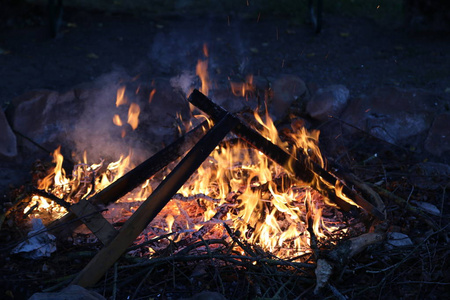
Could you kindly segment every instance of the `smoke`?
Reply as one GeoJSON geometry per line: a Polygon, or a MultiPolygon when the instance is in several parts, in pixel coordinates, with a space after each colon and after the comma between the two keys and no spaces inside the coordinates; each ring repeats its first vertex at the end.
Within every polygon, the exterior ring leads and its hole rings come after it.
{"type": "MultiPolygon", "coordinates": [[[[84,106],[83,112],[77,117],[73,132],[71,132],[70,137],[75,147],[75,159],[79,161],[85,151],[86,151],[89,162],[96,162],[101,159],[116,160],[123,154],[127,154],[130,148],[134,147],[129,144],[130,140],[122,137],[123,130],[127,131],[131,131],[127,126],[120,127],[113,124],[113,118],[116,114],[126,121],[126,114],[129,105],[125,105],[116,107],[116,97],[118,88],[125,82],[130,81],[130,76],[121,71],[116,71],[100,77],[88,88],[82,91],[79,98],[84,106]]],[[[128,99],[129,103],[136,99],[128,99]]]]}
{"type": "Polygon", "coordinates": [[[196,76],[191,72],[187,71],[183,71],[182,75],[175,76],[170,79],[170,83],[173,88],[181,91],[182,92],[184,96],[188,96],[193,89],[194,83],[196,79],[196,76]]]}

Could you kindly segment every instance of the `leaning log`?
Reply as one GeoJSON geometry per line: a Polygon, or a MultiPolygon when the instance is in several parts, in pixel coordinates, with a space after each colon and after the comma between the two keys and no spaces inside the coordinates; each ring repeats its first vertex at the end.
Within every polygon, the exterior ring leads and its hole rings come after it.
{"type": "MultiPolygon", "coordinates": [[[[106,206],[116,201],[129,192],[133,190],[166,166],[180,157],[198,141],[211,126],[208,122],[205,121],[148,159],[95,195],[88,199],[94,206],[106,206]]],[[[70,211],[68,214],[50,224],[49,228],[54,234],[71,232],[81,224],[81,220],[75,220],[77,216],[70,211]],[[61,226],[66,223],[68,226],[61,226]]],[[[100,209],[95,212],[91,213],[99,213],[100,209]]]]}
{"type": "MultiPolygon", "coordinates": [[[[335,203],[342,209],[347,211],[351,209],[352,205],[342,198],[346,196],[369,213],[381,220],[385,218],[384,214],[380,212],[377,208],[343,183],[341,184],[342,188],[342,195],[337,195],[335,185],[339,180],[329,172],[321,167],[306,155],[299,153],[298,157],[294,157],[264,137],[259,133],[246,125],[238,117],[233,116],[239,124],[234,128],[233,132],[255,148],[262,152],[269,158],[283,167],[297,178],[307,183],[321,194],[335,203]]],[[[228,113],[225,109],[216,104],[198,90],[194,90],[188,98],[189,102],[210,116],[213,121],[216,121],[228,113]]]]}

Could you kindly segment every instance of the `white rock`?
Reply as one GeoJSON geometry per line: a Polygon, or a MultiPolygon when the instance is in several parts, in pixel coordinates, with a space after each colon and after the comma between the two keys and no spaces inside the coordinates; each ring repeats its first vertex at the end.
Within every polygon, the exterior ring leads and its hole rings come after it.
{"type": "Polygon", "coordinates": [[[398,232],[391,232],[386,236],[388,236],[387,245],[391,247],[389,248],[395,247],[413,246],[413,243],[409,237],[408,236],[408,235],[398,232]]]}
{"type": "Polygon", "coordinates": [[[440,210],[434,205],[427,202],[419,201],[413,201],[415,200],[411,201],[411,202],[424,211],[428,213],[436,216],[440,216],[441,214],[440,210]]]}

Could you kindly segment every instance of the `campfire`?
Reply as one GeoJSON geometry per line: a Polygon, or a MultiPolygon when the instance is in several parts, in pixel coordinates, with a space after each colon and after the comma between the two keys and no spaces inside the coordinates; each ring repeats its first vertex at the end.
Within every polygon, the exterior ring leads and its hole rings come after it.
{"type": "MultiPolygon", "coordinates": [[[[263,153],[242,140],[230,138],[220,142],[196,171],[171,198],[169,202],[139,237],[138,241],[143,242],[156,238],[163,234],[171,234],[174,242],[182,241],[188,238],[192,243],[199,239],[200,233],[205,238],[222,238],[226,233],[225,224],[250,244],[258,245],[262,250],[267,251],[281,258],[296,257],[311,252],[311,237],[318,239],[314,242],[335,244],[339,240],[348,236],[353,231],[361,233],[367,230],[362,223],[363,219],[351,216],[341,212],[339,206],[326,197],[319,184],[320,178],[308,179],[309,165],[291,175],[292,167],[286,168],[272,161],[263,153]],[[308,182],[303,181],[296,177],[307,178],[308,182]]],[[[86,160],[75,165],[71,176],[66,176],[63,166],[63,158],[58,147],[53,154],[53,161],[56,167],[50,169],[47,176],[38,180],[37,193],[32,196],[23,214],[31,218],[46,218],[50,221],[57,220],[67,213],[71,206],[95,197],[104,189],[122,177],[127,171],[134,172],[130,164],[130,155],[106,165],[103,161],[97,164],[88,164],[86,160]]],[[[255,122],[262,131],[260,135],[273,142],[273,147],[281,153],[283,148],[293,154],[293,160],[301,150],[301,156],[322,168],[326,165],[318,147],[318,131],[309,132],[303,127],[297,128],[296,120],[293,121],[292,129],[285,132],[282,140],[269,115],[260,116],[255,114],[255,122]]],[[[102,216],[112,224],[119,224],[128,218],[153,191],[161,181],[153,177],[134,184],[140,187],[121,191],[127,195],[110,204],[102,216]]],[[[356,208],[361,207],[342,193],[343,184],[336,177],[335,192],[339,199],[356,208]]],[[[150,255],[162,249],[162,244],[147,248],[148,253],[141,254],[150,255]]],[[[118,91],[117,104],[122,101],[123,91],[118,91]]],[[[192,95],[205,99],[203,95],[195,91],[192,95]]],[[[204,124],[201,129],[212,126],[204,124]]]]}
{"type": "MultiPolygon", "coordinates": [[[[331,275],[342,273],[351,258],[368,247],[385,239],[385,226],[379,223],[386,218],[384,203],[376,192],[349,172],[342,171],[339,165],[324,158],[319,147],[319,130],[306,130],[304,119],[292,114],[282,128],[277,128],[266,105],[258,105],[255,110],[231,113],[215,103],[208,96],[207,60],[200,60],[197,66],[197,74],[202,80],[201,90],[192,90],[188,98],[192,109],[192,119],[182,122],[186,128],[180,128],[180,137],[138,165],[133,165],[133,151],[123,155],[116,161],[88,161],[86,151],[81,161],[75,162],[64,157],[59,146],[52,154],[52,164],[37,162],[33,169],[33,184],[6,214],[7,219],[23,228],[33,227],[27,238],[13,249],[13,253],[20,253],[31,244],[33,257],[47,257],[57,249],[44,244],[55,244],[55,237],[75,245],[93,245],[96,250],[80,272],[71,275],[62,284],[94,288],[102,278],[142,268],[137,274],[143,278],[134,293],[134,298],[153,271],[168,264],[183,264],[201,274],[207,272],[208,264],[229,272],[232,266],[235,272],[260,271],[265,280],[274,276],[287,277],[314,287],[314,294],[319,294],[327,287],[337,297],[341,295],[330,282],[331,275]],[[118,261],[127,253],[127,263],[118,268],[118,261]]],[[[122,139],[139,126],[140,106],[126,99],[125,86],[118,88],[115,105],[127,114],[115,114],[112,121],[121,131],[122,139]]],[[[232,94],[245,99],[254,95],[253,77],[249,75],[243,83],[231,83],[232,94]]],[[[255,289],[252,294],[259,297],[263,295],[260,284],[252,283],[255,289]]],[[[150,103],[155,93],[153,89],[149,95],[150,103]]],[[[116,278],[111,290],[117,291],[116,278]]]]}

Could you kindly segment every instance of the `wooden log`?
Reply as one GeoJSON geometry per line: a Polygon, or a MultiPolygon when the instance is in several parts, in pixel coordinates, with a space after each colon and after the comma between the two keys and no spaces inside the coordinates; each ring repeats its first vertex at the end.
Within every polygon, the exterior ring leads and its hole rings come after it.
{"type": "Polygon", "coordinates": [[[171,198],[209,155],[223,138],[226,136],[237,123],[236,119],[230,115],[226,115],[201,139],[154,191],[141,205],[136,211],[125,223],[115,238],[106,246],[97,253],[97,254],[77,276],[71,283],[85,287],[94,285],[105,273],[124,252],[136,238],[162,209],[171,198]]]}
{"type": "Polygon", "coordinates": [[[111,223],[106,220],[97,208],[92,203],[87,200],[82,199],[77,203],[73,205],[69,208],[71,212],[81,219],[81,220],[89,229],[102,243],[104,245],[108,244],[117,234],[118,232],[111,223]]]}
{"type": "MultiPolygon", "coordinates": [[[[233,132],[239,136],[249,144],[263,153],[269,158],[283,167],[297,178],[306,182],[320,193],[335,203],[342,209],[349,211],[352,205],[336,194],[335,186],[338,179],[330,173],[321,167],[307,156],[303,154],[299,154],[298,158],[292,156],[254,130],[250,128],[236,117],[232,116],[237,119],[238,125],[234,128],[233,132]]],[[[229,112],[217,105],[199,91],[195,89],[191,94],[188,99],[191,103],[209,115],[214,121],[221,118],[229,112]]],[[[380,212],[377,208],[354,191],[342,183],[342,193],[369,213],[381,220],[385,218],[384,214],[380,212]]]]}
{"type": "MultiPolygon", "coordinates": [[[[135,188],[166,166],[180,157],[195,144],[206,131],[210,128],[210,124],[205,121],[148,159],[95,195],[87,200],[95,205],[100,206],[106,206],[111,203],[116,201],[135,188]]],[[[68,214],[50,224],[48,228],[55,234],[67,234],[71,232],[76,228],[81,225],[81,221],[75,221],[76,215],[70,211],[68,214]],[[60,226],[67,223],[67,226],[60,226]]]]}
{"type": "Polygon", "coordinates": [[[33,194],[49,199],[53,201],[59,205],[65,208],[72,214],[78,217],[96,236],[105,246],[117,233],[113,225],[108,222],[103,216],[98,208],[88,201],[83,199],[77,203],[72,205],[64,200],[59,198],[54,195],[38,189],[34,188],[33,190],[33,194]]]}
{"type": "Polygon", "coordinates": [[[385,234],[382,232],[369,232],[342,242],[335,248],[331,252],[327,254],[326,258],[319,258],[317,261],[317,267],[315,271],[316,277],[316,286],[314,292],[316,294],[327,284],[329,279],[333,273],[337,273],[341,272],[353,256],[363,251],[369,246],[380,242],[385,239],[385,234]]]}

